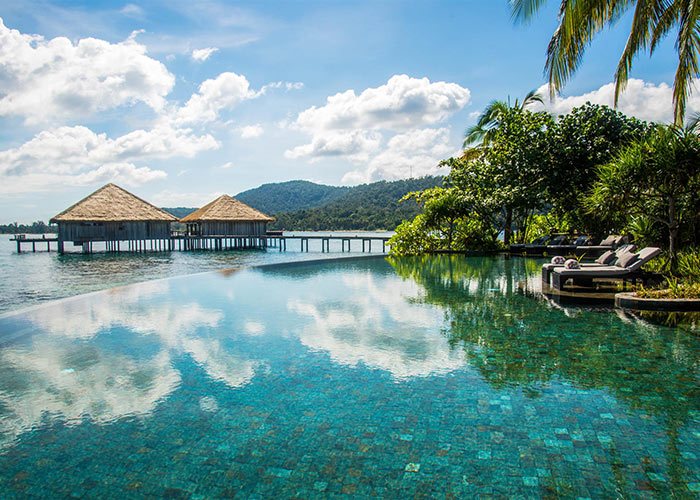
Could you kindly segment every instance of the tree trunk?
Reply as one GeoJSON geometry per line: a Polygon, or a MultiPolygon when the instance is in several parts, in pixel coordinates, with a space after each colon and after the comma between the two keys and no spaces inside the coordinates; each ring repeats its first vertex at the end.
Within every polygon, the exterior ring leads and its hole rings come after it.
{"type": "Polygon", "coordinates": [[[512,228],[512,208],[507,206],[506,211],[505,223],[504,234],[504,245],[510,245],[512,228]]]}
{"type": "Polygon", "coordinates": [[[678,222],[676,220],[676,215],[675,198],[671,197],[669,201],[669,210],[668,214],[669,218],[669,245],[670,267],[672,273],[676,271],[677,261],[677,241],[679,226],[678,222]]]}

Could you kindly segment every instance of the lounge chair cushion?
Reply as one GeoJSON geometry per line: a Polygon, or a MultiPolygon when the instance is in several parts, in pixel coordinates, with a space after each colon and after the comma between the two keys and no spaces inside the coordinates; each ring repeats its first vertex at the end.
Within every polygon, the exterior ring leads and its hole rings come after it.
{"type": "Polygon", "coordinates": [[[552,239],[549,245],[553,246],[557,246],[565,244],[566,240],[566,236],[561,236],[561,235],[552,239]]]}
{"type": "Polygon", "coordinates": [[[599,264],[606,265],[610,264],[615,260],[616,256],[614,252],[609,250],[605,252],[594,261],[599,264]]]}
{"type": "Polygon", "coordinates": [[[614,235],[610,235],[602,241],[601,242],[599,246],[612,246],[618,237],[614,235]]]}
{"type": "Polygon", "coordinates": [[[629,252],[625,252],[620,255],[615,265],[621,268],[628,268],[632,264],[640,258],[637,254],[629,252]]]}

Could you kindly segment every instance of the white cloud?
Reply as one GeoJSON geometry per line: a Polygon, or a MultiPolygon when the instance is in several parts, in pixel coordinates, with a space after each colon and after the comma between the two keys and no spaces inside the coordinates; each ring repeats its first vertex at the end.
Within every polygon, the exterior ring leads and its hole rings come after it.
{"type": "MultiPolygon", "coordinates": [[[[665,123],[669,123],[673,120],[672,97],[672,89],[667,83],[654,84],[638,79],[630,79],[624,92],[620,97],[618,104],[618,110],[630,116],[634,116],[643,120],[665,123]]],[[[568,113],[574,108],[589,102],[613,107],[614,99],[614,83],[608,83],[599,88],[581,95],[564,97],[558,96],[552,101],[545,97],[545,108],[557,115],[568,113]]],[[[700,96],[696,91],[688,100],[688,112],[700,112],[700,96]]],[[[549,87],[545,84],[537,90],[543,96],[549,96],[549,87]]]]}
{"type": "Polygon", "coordinates": [[[177,111],[175,118],[175,123],[202,123],[211,122],[217,119],[221,111],[231,108],[242,101],[256,97],[256,93],[251,90],[248,80],[244,76],[229,72],[223,72],[214,79],[205,80],[200,86],[197,93],[193,94],[186,104],[177,111]]]}
{"type": "Polygon", "coordinates": [[[254,138],[260,137],[264,132],[263,127],[259,124],[250,125],[241,127],[238,130],[240,133],[241,138],[245,139],[254,138]]]}
{"type": "Polygon", "coordinates": [[[393,180],[410,177],[416,177],[439,174],[438,164],[440,160],[450,156],[455,152],[454,146],[450,144],[450,134],[448,128],[425,128],[411,131],[393,136],[379,154],[373,157],[365,168],[351,171],[343,177],[342,182],[348,184],[367,183],[382,179],[393,180]]]}
{"type": "Polygon", "coordinates": [[[385,85],[366,89],[358,95],[353,89],[328,97],[324,106],[309,108],[300,113],[290,127],[311,134],[310,142],[287,150],[284,155],[289,159],[308,158],[311,163],[326,157],[341,157],[354,163],[363,164],[362,168],[348,172],[343,178],[344,183],[368,182],[380,179],[394,179],[436,173],[436,166],[440,160],[458,148],[449,144],[450,139],[449,128],[441,127],[431,127],[442,123],[469,103],[471,91],[455,83],[433,82],[426,78],[419,79],[403,75],[394,75],[385,85]]]}
{"type": "Polygon", "coordinates": [[[379,132],[363,130],[354,130],[346,132],[328,132],[315,134],[311,143],[299,146],[285,152],[285,157],[292,159],[310,157],[312,162],[317,161],[324,157],[344,157],[357,162],[364,162],[368,160],[371,154],[377,151],[383,138],[379,132]]]}
{"type": "Polygon", "coordinates": [[[156,110],[161,110],[166,102],[164,98],[172,89],[175,79],[162,63],[146,55],[146,47],[136,42],[135,33],[126,40],[116,44],[93,38],[80,39],[75,45],[68,38],[59,37],[49,40],[37,35],[27,35],[6,27],[0,18],[0,86],[3,90],[0,100],[0,116],[20,116],[29,124],[52,122],[90,115],[100,111],[141,102],[156,110]]]}
{"type": "Polygon", "coordinates": [[[194,49],[191,54],[192,59],[196,61],[202,62],[207,60],[211,55],[219,50],[218,48],[214,47],[207,47],[209,48],[194,49]]]}
{"type": "Polygon", "coordinates": [[[131,3],[125,5],[119,12],[124,15],[128,17],[140,18],[144,16],[144,10],[139,6],[131,3]]]}
{"type": "Polygon", "coordinates": [[[299,340],[311,350],[327,352],[335,363],[353,367],[361,364],[388,372],[395,380],[406,380],[412,378],[448,373],[464,366],[465,360],[462,351],[451,349],[448,343],[436,333],[435,325],[441,321],[441,310],[410,302],[412,298],[421,293],[420,287],[413,281],[398,281],[394,278],[383,278],[360,273],[342,275],[342,301],[333,296],[310,300],[302,298],[290,299],[287,304],[287,310],[307,320],[298,322],[303,326],[299,334],[299,340]]]}
{"type": "Polygon", "coordinates": [[[235,166],[233,162],[227,162],[219,166],[220,169],[224,169],[224,170],[233,168],[235,166]]]}
{"type": "Polygon", "coordinates": [[[434,124],[444,120],[464,107],[470,101],[470,91],[455,83],[439,82],[432,82],[427,78],[418,79],[403,75],[395,75],[388,80],[387,84],[374,88],[369,88],[357,95],[353,89],[328,97],[325,105],[320,107],[314,106],[300,113],[295,123],[301,129],[313,131],[360,129],[409,129],[417,126],[434,124]]]}
{"type": "Polygon", "coordinates": [[[176,156],[192,157],[200,151],[218,148],[220,144],[210,135],[196,136],[188,129],[176,129],[165,125],[148,130],[137,130],[114,139],[108,138],[106,134],[97,134],[85,126],[61,127],[41,132],[17,148],[0,151],[0,177],[4,178],[0,192],[28,192],[50,188],[58,183],[69,185],[83,185],[112,180],[131,185],[136,185],[166,177],[166,172],[134,165],[134,161],[149,159],[161,159],[176,156]]]}
{"type": "Polygon", "coordinates": [[[264,85],[260,90],[258,95],[264,95],[268,90],[273,89],[283,89],[287,91],[296,90],[300,90],[304,88],[303,82],[291,82],[277,81],[264,85]]]}

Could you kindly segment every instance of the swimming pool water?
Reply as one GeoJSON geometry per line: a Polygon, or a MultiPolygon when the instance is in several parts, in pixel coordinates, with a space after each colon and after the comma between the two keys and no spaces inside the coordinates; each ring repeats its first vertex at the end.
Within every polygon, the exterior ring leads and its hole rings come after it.
{"type": "Polygon", "coordinates": [[[468,496],[689,497],[700,495],[700,340],[692,330],[654,326],[607,310],[567,309],[551,304],[538,295],[538,264],[526,259],[443,257],[399,260],[372,259],[282,265],[149,282],[49,304],[22,314],[0,317],[0,490],[6,498],[74,496],[120,498],[151,496],[178,498],[243,497],[311,497],[379,495],[389,497],[468,496]]]}

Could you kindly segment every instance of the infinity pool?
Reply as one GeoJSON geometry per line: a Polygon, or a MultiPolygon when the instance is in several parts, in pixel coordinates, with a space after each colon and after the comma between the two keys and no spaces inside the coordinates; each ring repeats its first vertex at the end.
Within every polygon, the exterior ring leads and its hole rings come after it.
{"type": "Polygon", "coordinates": [[[652,326],[609,310],[566,309],[549,303],[538,295],[538,263],[525,259],[445,257],[391,260],[379,258],[275,266],[154,281],[53,303],[21,314],[0,317],[0,489],[4,498],[42,496],[214,498],[218,497],[310,497],[379,495],[387,497],[470,496],[660,497],[700,495],[700,338],[689,329],[652,326]]]}

